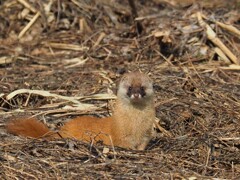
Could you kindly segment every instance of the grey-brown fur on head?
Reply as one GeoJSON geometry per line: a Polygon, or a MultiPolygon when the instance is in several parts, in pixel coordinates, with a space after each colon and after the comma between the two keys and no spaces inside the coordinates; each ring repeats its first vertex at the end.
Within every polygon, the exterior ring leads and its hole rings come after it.
{"type": "Polygon", "coordinates": [[[138,72],[130,72],[132,73],[128,73],[123,76],[120,82],[117,95],[127,101],[136,100],[136,99],[140,101],[142,99],[147,99],[152,97],[154,92],[153,91],[153,84],[151,79],[146,75],[142,73],[138,72]]]}

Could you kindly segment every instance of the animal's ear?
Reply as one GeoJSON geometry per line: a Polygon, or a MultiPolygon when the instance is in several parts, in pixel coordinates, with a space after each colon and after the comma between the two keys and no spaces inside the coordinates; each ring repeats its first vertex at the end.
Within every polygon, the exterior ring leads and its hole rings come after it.
{"type": "Polygon", "coordinates": [[[128,73],[125,73],[121,76],[123,77],[118,77],[116,81],[115,82],[115,87],[111,90],[113,90],[114,94],[117,94],[118,89],[120,85],[120,83],[126,79],[126,74],[128,73]]]}
{"type": "Polygon", "coordinates": [[[123,81],[125,81],[127,77],[129,74],[129,72],[125,72],[120,79],[120,82],[119,80],[118,85],[123,81]]]}
{"type": "Polygon", "coordinates": [[[149,75],[149,73],[144,73],[146,79],[148,79],[153,85],[153,80],[152,79],[149,75]]]}
{"type": "Polygon", "coordinates": [[[120,81],[121,82],[125,80],[126,80],[126,75],[127,74],[123,75],[120,81]]]}

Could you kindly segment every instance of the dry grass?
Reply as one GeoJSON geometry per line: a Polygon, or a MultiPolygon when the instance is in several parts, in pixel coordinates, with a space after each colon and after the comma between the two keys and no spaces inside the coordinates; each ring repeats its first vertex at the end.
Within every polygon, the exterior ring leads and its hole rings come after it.
{"type": "Polygon", "coordinates": [[[191,1],[163,1],[159,0],[147,1],[135,1],[136,5],[129,6],[128,1],[111,1],[107,0],[93,1],[82,0],[58,1],[7,0],[0,3],[0,135],[1,139],[0,148],[0,178],[5,179],[74,179],[79,178],[102,179],[135,178],[176,179],[208,179],[213,178],[240,179],[240,69],[239,8],[239,1],[201,1],[197,4],[191,4],[191,1]],[[45,141],[20,138],[6,133],[4,129],[5,123],[10,119],[20,116],[36,116],[52,128],[56,128],[66,120],[79,115],[86,114],[104,116],[111,114],[112,105],[115,97],[114,93],[119,76],[127,71],[138,69],[150,74],[154,82],[154,87],[156,94],[156,107],[157,117],[159,121],[156,127],[157,135],[149,145],[147,151],[133,151],[71,140],[45,141]],[[136,17],[134,22],[132,16],[136,17]]]}

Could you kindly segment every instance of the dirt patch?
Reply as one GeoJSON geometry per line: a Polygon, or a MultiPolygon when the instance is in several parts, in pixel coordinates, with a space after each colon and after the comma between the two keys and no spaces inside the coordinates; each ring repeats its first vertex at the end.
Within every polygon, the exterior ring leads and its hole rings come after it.
{"type": "Polygon", "coordinates": [[[240,36],[239,31],[240,27],[239,0],[225,1],[164,1],[160,0],[146,1],[137,1],[130,6],[129,1],[108,0],[92,1],[83,0],[79,1],[57,1],[7,0],[0,3],[0,127],[1,147],[0,156],[0,176],[4,179],[44,179],[48,178],[59,179],[73,179],[87,177],[91,179],[128,178],[184,179],[191,178],[205,179],[213,178],[240,179],[240,65],[240,36]],[[69,119],[84,114],[92,115],[101,117],[110,115],[117,82],[120,76],[126,71],[140,70],[149,74],[154,81],[154,87],[156,95],[156,110],[159,123],[156,127],[157,135],[151,142],[146,151],[133,151],[70,140],[52,141],[30,140],[7,134],[4,129],[5,123],[10,119],[20,116],[36,116],[50,127],[54,129],[69,119]]]}

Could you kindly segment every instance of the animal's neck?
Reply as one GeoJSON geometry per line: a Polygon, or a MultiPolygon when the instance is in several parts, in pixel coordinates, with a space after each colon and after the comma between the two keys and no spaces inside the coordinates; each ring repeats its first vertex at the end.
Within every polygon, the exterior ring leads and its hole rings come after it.
{"type": "Polygon", "coordinates": [[[155,111],[154,106],[153,99],[149,99],[148,102],[147,102],[143,104],[133,104],[124,102],[120,100],[117,100],[115,110],[113,115],[114,117],[114,122],[115,120],[118,125],[126,126],[130,126],[128,125],[132,124],[135,126],[140,126],[144,125],[141,123],[152,123],[152,122],[154,119],[155,115],[155,111]]]}

